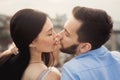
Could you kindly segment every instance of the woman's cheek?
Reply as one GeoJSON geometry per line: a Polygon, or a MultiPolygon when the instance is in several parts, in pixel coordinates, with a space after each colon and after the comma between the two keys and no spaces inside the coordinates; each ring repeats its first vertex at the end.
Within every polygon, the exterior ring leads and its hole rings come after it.
{"type": "Polygon", "coordinates": [[[47,41],[46,39],[44,43],[47,45],[45,46],[53,46],[54,45],[54,41],[50,39],[47,39],[47,41]]]}

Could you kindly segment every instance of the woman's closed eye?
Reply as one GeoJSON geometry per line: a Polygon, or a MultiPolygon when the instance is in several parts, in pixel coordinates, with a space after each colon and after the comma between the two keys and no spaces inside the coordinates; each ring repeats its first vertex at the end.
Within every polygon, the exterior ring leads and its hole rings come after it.
{"type": "Polygon", "coordinates": [[[49,34],[48,32],[48,36],[52,36],[53,35],[51,31],[49,34]]]}

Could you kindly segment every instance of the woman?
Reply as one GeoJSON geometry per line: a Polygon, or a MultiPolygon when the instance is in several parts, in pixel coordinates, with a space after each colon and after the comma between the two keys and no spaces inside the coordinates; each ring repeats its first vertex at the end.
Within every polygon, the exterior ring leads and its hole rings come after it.
{"type": "Polygon", "coordinates": [[[18,11],[12,18],[10,24],[10,30],[11,36],[13,40],[19,51],[19,54],[15,56],[11,56],[5,63],[1,65],[0,70],[1,79],[4,80],[9,80],[7,79],[14,80],[60,80],[60,74],[58,70],[52,67],[50,67],[54,65],[54,58],[53,54],[54,50],[57,45],[57,42],[55,38],[56,35],[53,29],[53,25],[51,22],[51,21],[45,13],[36,11],[31,9],[25,9],[18,11]]]}

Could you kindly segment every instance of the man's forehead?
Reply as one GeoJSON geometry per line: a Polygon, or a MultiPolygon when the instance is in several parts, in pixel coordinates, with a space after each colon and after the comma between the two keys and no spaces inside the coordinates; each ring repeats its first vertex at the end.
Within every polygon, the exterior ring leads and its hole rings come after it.
{"type": "Polygon", "coordinates": [[[64,28],[68,30],[69,31],[75,31],[79,28],[81,24],[80,21],[79,21],[73,17],[71,17],[65,24],[64,28]]]}

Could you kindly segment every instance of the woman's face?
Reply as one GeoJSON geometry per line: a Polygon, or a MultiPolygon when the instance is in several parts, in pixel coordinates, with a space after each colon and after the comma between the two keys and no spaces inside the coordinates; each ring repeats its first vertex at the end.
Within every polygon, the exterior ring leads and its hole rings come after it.
{"type": "Polygon", "coordinates": [[[55,39],[54,39],[56,35],[55,31],[53,29],[53,25],[50,19],[48,18],[47,18],[42,30],[38,35],[38,36],[32,43],[34,46],[36,51],[39,52],[52,52],[57,44],[56,43],[55,39]]]}

